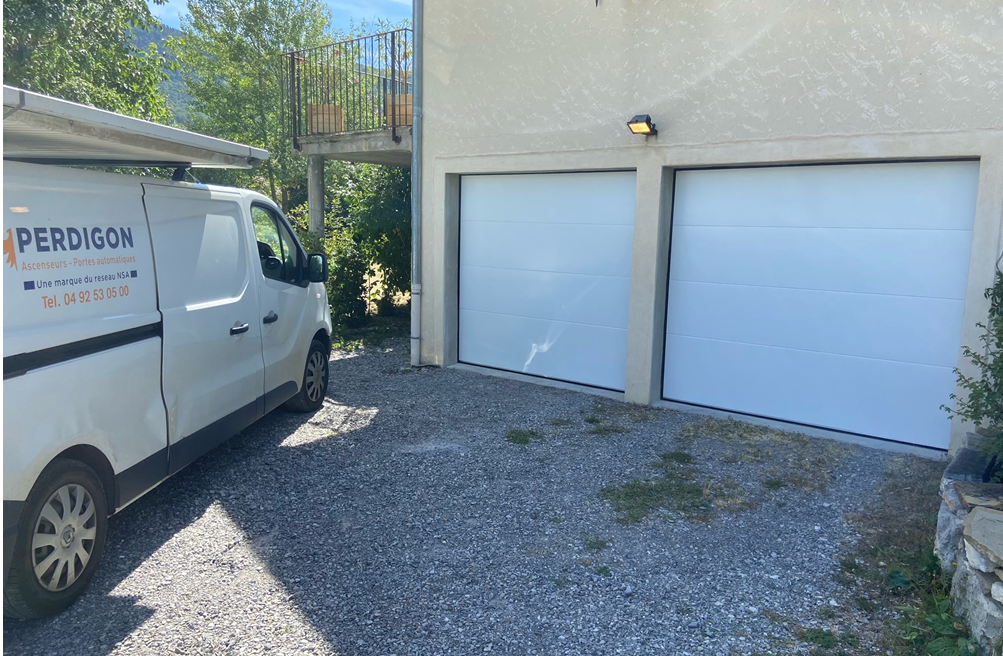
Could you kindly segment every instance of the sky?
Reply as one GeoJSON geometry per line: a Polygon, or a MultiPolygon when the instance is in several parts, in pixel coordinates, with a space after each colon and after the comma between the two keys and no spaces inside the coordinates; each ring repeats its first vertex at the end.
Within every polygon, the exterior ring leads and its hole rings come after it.
{"type": "MultiPolygon", "coordinates": [[[[332,26],[338,30],[346,32],[353,18],[356,24],[363,20],[370,20],[376,18],[385,18],[395,23],[412,18],[411,0],[325,0],[331,11],[332,17],[332,26]]],[[[151,12],[165,24],[175,28],[179,27],[179,16],[186,11],[187,0],[169,0],[164,4],[158,5],[148,1],[151,12]]]]}

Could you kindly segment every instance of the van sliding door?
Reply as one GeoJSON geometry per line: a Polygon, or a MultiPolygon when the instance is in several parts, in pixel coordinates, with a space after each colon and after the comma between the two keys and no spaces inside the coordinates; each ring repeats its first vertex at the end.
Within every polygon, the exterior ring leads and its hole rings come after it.
{"type": "Polygon", "coordinates": [[[163,388],[168,412],[171,474],[177,471],[263,415],[264,371],[261,350],[261,328],[256,287],[251,280],[249,262],[257,266],[257,258],[249,259],[247,226],[242,215],[240,196],[223,192],[146,184],[144,197],[151,228],[164,329],[163,388]]]}

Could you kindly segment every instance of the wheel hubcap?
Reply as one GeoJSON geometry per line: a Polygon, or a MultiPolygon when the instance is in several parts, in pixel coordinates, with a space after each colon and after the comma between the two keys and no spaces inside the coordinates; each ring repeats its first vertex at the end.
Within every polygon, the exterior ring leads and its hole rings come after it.
{"type": "Polygon", "coordinates": [[[49,591],[58,592],[72,585],[85,570],[93,551],[97,532],[97,520],[93,499],[88,491],[81,485],[69,484],[58,488],[45,503],[36,521],[32,541],[32,564],[37,581],[49,591]]]}
{"type": "Polygon", "coordinates": [[[327,367],[327,362],[322,353],[314,351],[308,359],[305,377],[305,386],[306,394],[311,402],[316,402],[324,393],[326,387],[327,367]]]}

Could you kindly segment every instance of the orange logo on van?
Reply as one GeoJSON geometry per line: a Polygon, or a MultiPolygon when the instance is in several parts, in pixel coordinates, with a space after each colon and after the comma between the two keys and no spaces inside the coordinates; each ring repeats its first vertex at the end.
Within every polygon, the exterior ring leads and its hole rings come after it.
{"type": "Polygon", "coordinates": [[[10,268],[17,269],[16,252],[12,230],[8,229],[6,232],[6,236],[3,240],[3,254],[6,258],[6,261],[10,268]]]}

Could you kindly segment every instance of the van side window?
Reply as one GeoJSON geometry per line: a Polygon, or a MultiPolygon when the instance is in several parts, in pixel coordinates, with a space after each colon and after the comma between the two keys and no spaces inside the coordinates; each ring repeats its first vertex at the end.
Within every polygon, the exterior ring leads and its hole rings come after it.
{"type": "Polygon", "coordinates": [[[297,243],[286,226],[270,212],[261,206],[252,206],[252,221],[254,226],[259,258],[264,277],[294,284],[299,282],[300,270],[300,255],[297,243]]]}

